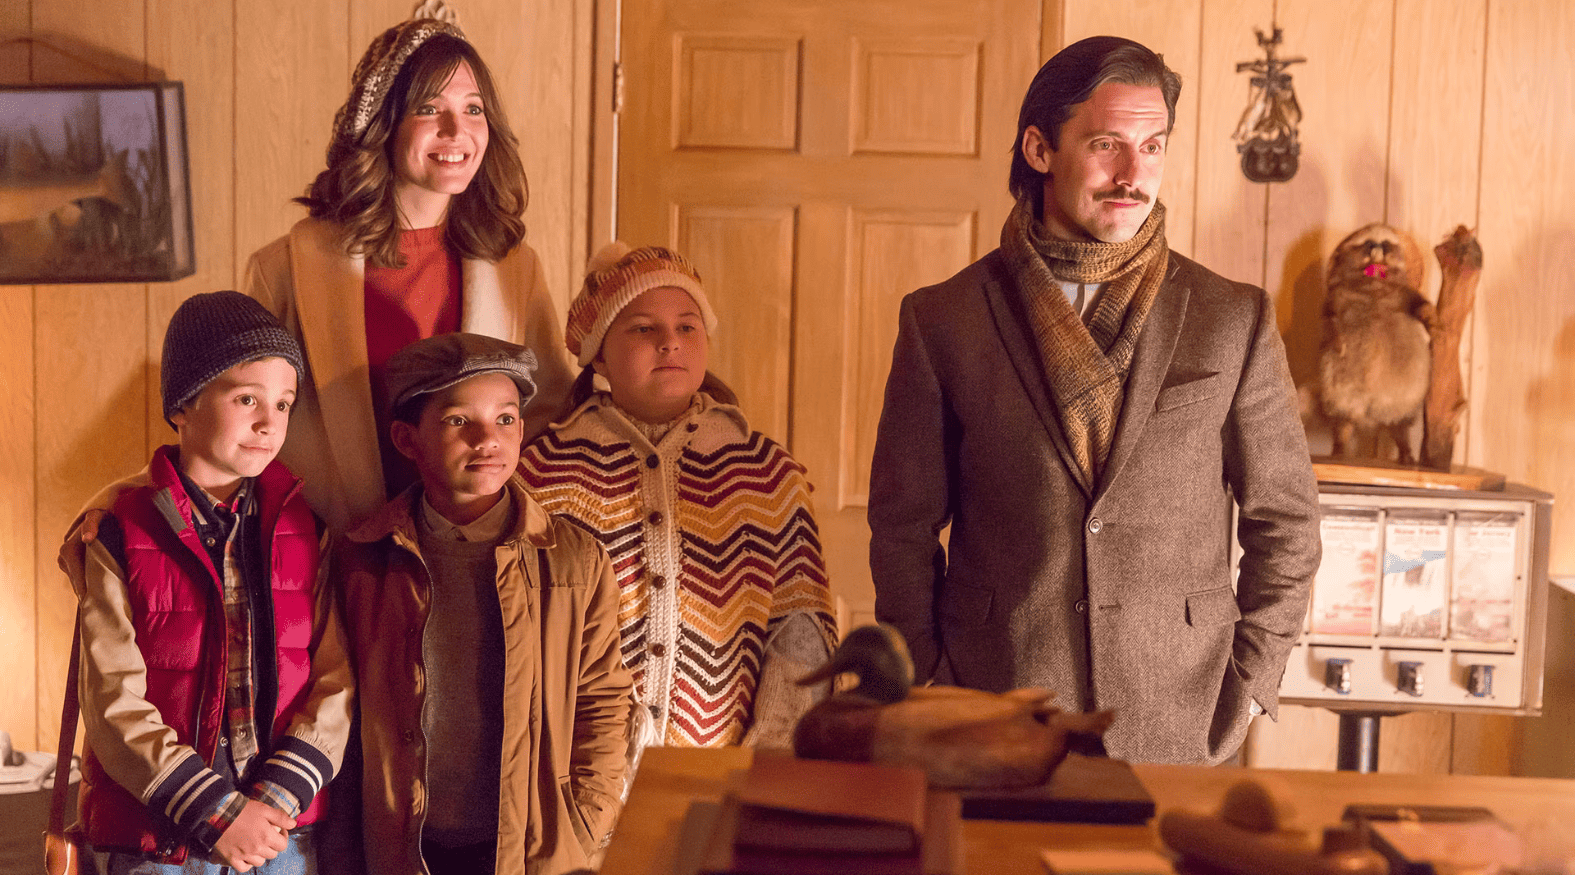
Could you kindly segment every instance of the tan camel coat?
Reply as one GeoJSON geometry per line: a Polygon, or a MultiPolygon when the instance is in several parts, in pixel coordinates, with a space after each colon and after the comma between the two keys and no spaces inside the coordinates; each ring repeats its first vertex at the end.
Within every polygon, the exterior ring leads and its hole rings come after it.
{"type": "MultiPolygon", "coordinates": [[[[280,458],[304,483],[309,504],[334,530],[342,532],[377,511],[387,501],[369,377],[364,311],[364,259],[345,253],[337,225],[309,217],[250,257],[242,292],[262,302],[301,341],[309,373],[301,389],[280,458]]],[[[564,405],[572,378],[562,339],[562,327],[549,294],[540,260],[528,244],[522,243],[500,262],[466,259],[462,266],[461,330],[505,339],[533,350],[538,360],[537,395],[523,414],[527,441],[539,433],[564,405]]]]}
{"type": "MultiPolygon", "coordinates": [[[[618,595],[610,559],[594,538],[566,520],[547,514],[515,476],[506,485],[515,504],[515,526],[496,546],[496,585],[504,632],[503,723],[496,875],[560,875],[587,870],[608,840],[620,811],[632,701],[632,679],[619,658],[618,595]]],[[[345,627],[359,686],[362,830],[367,871],[381,875],[426,875],[419,846],[426,811],[427,775],[455,753],[429,748],[423,730],[426,683],[422,636],[432,611],[432,586],[412,515],[420,500],[420,485],[406,491],[342,540],[329,574],[341,589],[345,627]]]]}

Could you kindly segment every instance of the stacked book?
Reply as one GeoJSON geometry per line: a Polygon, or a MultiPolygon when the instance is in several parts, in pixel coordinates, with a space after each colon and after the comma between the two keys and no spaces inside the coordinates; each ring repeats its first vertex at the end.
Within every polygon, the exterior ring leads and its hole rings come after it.
{"type": "Polygon", "coordinates": [[[1010,820],[1141,825],[1153,818],[1156,812],[1153,800],[1127,762],[1102,756],[1089,756],[1073,752],[1058,764],[1046,782],[1037,786],[1013,789],[976,789],[963,792],[962,812],[964,819],[1010,820]]]}
{"type": "Polygon", "coordinates": [[[686,820],[684,841],[699,843],[698,873],[709,875],[958,875],[962,870],[961,802],[957,794],[927,790],[924,772],[916,768],[798,759],[789,755],[758,751],[749,770],[738,775],[721,803],[694,803],[686,820]]]}

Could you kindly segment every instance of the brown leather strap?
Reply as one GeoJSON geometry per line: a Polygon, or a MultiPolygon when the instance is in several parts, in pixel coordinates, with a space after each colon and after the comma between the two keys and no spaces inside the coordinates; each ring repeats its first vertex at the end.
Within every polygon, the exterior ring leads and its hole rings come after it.
{"type": "Polygon", "coordinates": [[[62,711],[62,716],[48,831],[60,836],[64,831],[67,794],[70,781],[72,759],[79,713],[78,684],[80,645],[80,618],[74,625],[73,639],[62,711]]]}

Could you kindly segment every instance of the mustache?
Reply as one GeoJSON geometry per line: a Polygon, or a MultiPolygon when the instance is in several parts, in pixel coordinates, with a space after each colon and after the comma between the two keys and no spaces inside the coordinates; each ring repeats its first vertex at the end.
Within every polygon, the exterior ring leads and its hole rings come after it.
{"type": "Polygon", "coordinates": [[[1119,186],[1112,189],[1095,193],[1095,201],[1116,200],[1130,200],[1145,204],[1151,202],[1151,196],[1137,189],[1123,186],[1119,186]]]}

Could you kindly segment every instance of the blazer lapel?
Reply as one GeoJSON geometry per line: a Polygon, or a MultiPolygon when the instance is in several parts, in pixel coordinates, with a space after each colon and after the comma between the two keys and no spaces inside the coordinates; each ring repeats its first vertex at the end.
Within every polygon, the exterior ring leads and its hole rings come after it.
{"type": "Polygon", "coordinates": [[[1153,411],[1156,398],[1163,385],[1184,320],[1190,289],[1172,282],[1179,266],[1172,258],[1167,276],[1143,328],[1126,380],[1124,401],[1110,453],[1100,479],[1098,495],[1107,491],[1132,453],[1153,411]]]}
{"type": "MultiPolygon", "coordinates": [[[[377,499],[381,501],[383,477],[371,391],[365,337],[364,261],[361,257],[347,258],[335,229],[324,222],[301,222],[291,231],[292,270],[298,292],[295,300],[325,433],[343,484],[376,484],[377,499]]],[[[363,504],[352,498],[353,508],[363,504]]]]}
{"type": "MultiPolygon", "coordinates": [[[[1010,281],[1000,276],[999,270],[991,270],[991,276],[984,284],[983,291],[995,322],[1000,339],[1024,389],[1058,453],[1065,468],[1086,495],[1093,497],[1093,486],[1076,462],[1059,423],[1059,419],[1045,382],[1043,361],[1029,327],[1026,315],[1012,298],[1016,288],[1009,286],[1010,281]]],[[[1002,267],[998,257],[996,268],[1002,267]]]]}

